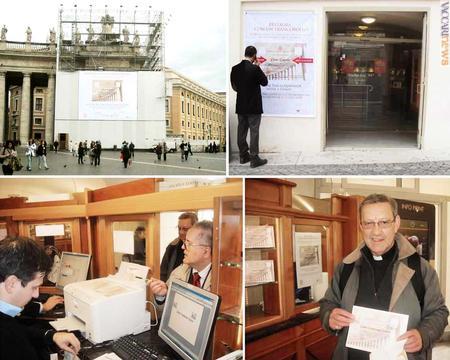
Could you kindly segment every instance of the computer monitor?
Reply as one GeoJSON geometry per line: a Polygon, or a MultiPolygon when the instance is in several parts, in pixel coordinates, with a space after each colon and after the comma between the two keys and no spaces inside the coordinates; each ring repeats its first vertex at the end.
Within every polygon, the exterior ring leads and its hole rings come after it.
{"type": "Polygon", "coordinates": [[[180,355],[183,359],[190,360],[203,360],[207,352],[210,342],[220,304],[220,297],[217,295],[185,282],[178,280],[173,280],[169,287],[158,333],[160,337],[180,355]]]}
{"type": "Polygon", "coordinates": [[[87,254],[76,253],[68,252],[62,252],[59,275],[56,284],[56,288],[63,289],[65,285],[72,283],[86,280],[90,263],[91,255],[87,254]]]}

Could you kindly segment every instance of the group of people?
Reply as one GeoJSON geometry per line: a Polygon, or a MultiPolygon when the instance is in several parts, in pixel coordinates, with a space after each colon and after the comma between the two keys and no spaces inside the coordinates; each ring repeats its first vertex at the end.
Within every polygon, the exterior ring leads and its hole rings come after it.
{"type": "Polygon", "coordinates": [[[99,140],[95,141],[91,141],[88,148],[88,142],[86,139],[83,143],[81,140],[76,148],[76,141],[74,144],[71,140],[69,146],[71,152],[73,156],[77,156],[78,164],[84,164],[84,158],[87,154],[90,160],[90,165],[100,166],[100,158],[102,150],[101,142],[99,140]]]}
{"type": "Polygon", "coordinates": [[[134,152],[135,146],[132,141],[129,143],[123,140],[121,150],[120,157],[124,165],[124,168],[126,168],[132,164],[132,159],[134,159],[134,152]]]}
{"type": "Polygon", "coordinates": [[[189,154],[193,155],[190,143],[189,142],[185,143],[183,140],[179,147],[181,152],[181,161],[187,161],[188,159],[189,154]]]}
{"type": "MultiPolygon", "coordinates": [[[[73,354],[77,354],[80,349],[80,341],[71,333],[63,331],[48,330],[33,324],[26,324],[20,321],[20,314],[24,313],[33,317],[52,308],[65,300],[56,296],[51,297],[43,304],[34,301],[39,295],[39,286],[43,284],[52,267],[52,259],[43,247],[32,239],[21,237],[6,237],[0,244],[0,345],[0,359],[19,359],[36,360],[51,347],[56,347],[73,354]]],[[[159,310],[163,309],[168,288],[173,278],[185,281],[209,291],[211,290],[211,262],[213,239],[213,226],[211,221],[198,221],[196,213],[182,213],[178,219],[178,237],[168,245],[161,263],[160,274],[160,279],[150,279],[149,286],[155,298],[156,306],[159,310]]],[[[137,231],[142,232],[141,237],[145,237],[145,228],[138,228],[137,231]]]]}
{"type": "Polygon", "coordinates": [[[215,141],[213,143],[209,143],[209,145],[205,147],[205,152],[210,153],[216,153],[220,151],[220,149],[219,145],[217,145],[215,141]]]}
{"type": "Polygon", "coordinates": [[[166,142],[162,142],[164,143],[158,143],[155,149],[155,152],[157,156],[158,161],[161,161],[161,156],[163,156],[163,160],[166,161],[167,159],[167,154],[169,151],[166,142]]]}
{"type": "MultiPolygon", "coordinates": [[[[32,171],[33,158],[37,156],[38,165],[38,169],[42,169],[42,165],[46,171],[49,169],[47,162],[47,142],[44,140],[38,140],[30,139],[26,145],[25,154],[27,161],[27,165],[26,167],[27,171],[32,171]]],[[[4,175],[13,175],[14,171],[18,171],[22,169],[22,164],[17,152],[15,144],[12,140],[7,140],[0,151],[0,162],[2,165],[2,170],[4,175]]]]}

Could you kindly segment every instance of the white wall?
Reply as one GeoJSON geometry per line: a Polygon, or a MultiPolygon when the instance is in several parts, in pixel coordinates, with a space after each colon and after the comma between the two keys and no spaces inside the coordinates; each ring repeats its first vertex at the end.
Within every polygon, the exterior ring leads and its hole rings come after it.
{"type": "MultiPolygon", "coordinates": [[[[243,13],[247,10],[274,11],[305,11],[314,12],[316,16],[315,64],[316,84],[315,91],[316,101],[315,118],[293,118],[263,117],[260,132],[260,151],[265,152],[282,152],[295,151],[316,152],[321,151],[324,145],[326,128],[326,106],[325,99],[327,83],[326,74],[327,46],[326,11],[362,11],[366,10],[379,11],[408,11],[429,12],[428,61],[426,83],[426,100],[424,118],[423,149],[450,148],[448,137],[450,130],[450,122],[447,117],[450,112],[450,101],[443,101],[443,97],[450,93],[450,66],[444,67],[440,66],[440,4],[438,0],[426,1],[409,1],[405,0],[389,1],[300,1],[296,2],[276,1],[231,0],[229,16],[229,54],[230,68],[242,59],[244,50],[243,43],[243,13]]],[[[231,146],[236,152],[237,118],[235,111],[236,98],[235,93],[229,85],[229,113],[231,146]]]]}
{"type": "Polygon", "coordinates": [[[105,121],[95,120],[79,120],[78,105],[78,82],[79,76],[78,72],[70,73],[58,72],[56,79],[55,122],[55,137],[59,133],[69,133],[69,140],[76,142],[87,140],[100,140],[104,148],[111,148],[116,144],[119,148],[124,140],[133,142],[137,148],[148,148],[154,143],[154,139],[160,139],[165,137],[166,130],[165,123],[165,81],[163,72],[137,72],[137,120],[109,120],[105,121]]]}

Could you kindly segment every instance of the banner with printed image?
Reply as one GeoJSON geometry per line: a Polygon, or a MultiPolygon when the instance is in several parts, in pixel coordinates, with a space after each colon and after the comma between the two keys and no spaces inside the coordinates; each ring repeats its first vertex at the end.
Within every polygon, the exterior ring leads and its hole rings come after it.
{"type": "Polygon", "coordinates": [[[315,52],[314,48],[315,32],[315,14],[308,12],[268,12],[246,11],[244,15],[245,30],[244,35],[244,48],[251,45],[257,48],[257,55],[261,68],[268,78],[269,84],[262,89],[264,115],[269,116],[302,117],[315,117],[315,109],[314,82],[315,52]]]}

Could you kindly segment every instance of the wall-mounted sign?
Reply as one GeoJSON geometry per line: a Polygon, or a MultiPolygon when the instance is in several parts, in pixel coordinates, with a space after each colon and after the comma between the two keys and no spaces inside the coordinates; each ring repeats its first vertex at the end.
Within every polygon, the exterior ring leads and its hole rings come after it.
{"type": "Polygon", "coordinates": [[[272,116],[303,117],[314,117],[315,109],[314,84],[315,78],[314,70],[315,52],[314,47],[315,29],[315,14],[307,12],[269,12],[246,11],[244,15],[245,28],[244,39],[244,47],[251,45],[256,47],[261,68],[268,78],[269,84],[262,89],[264,115],[272,116]]]}

